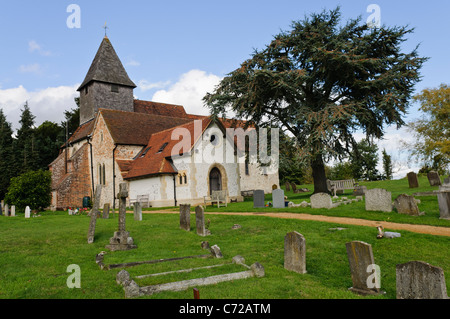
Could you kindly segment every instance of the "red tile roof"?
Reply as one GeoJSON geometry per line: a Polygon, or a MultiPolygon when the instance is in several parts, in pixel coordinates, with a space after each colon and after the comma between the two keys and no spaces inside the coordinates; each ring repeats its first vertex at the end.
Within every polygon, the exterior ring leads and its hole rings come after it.
{"type": "Polygon", "coordinates": [[[183,106],[149,101],[137,100],[137,98],[134,102],[134,112],[140,113],[160,115],[167,116],[184,118],[188,116],[187,115],[183,106]]]}
{"type": "Polygon", "coordinates": [[[126,179],[142,178],[148,176],[164,174],[174,174],[178,171],[170,164],[170,159],[173,151],[190,151],[193,146],[211,122],[210,118],[205,117],[205,118],[201,120],[201,130],[195,130],[195,123],[194,121],[156,133],[151,136],[147,145],[144,151],[148,149],[145,155],[143,155],[134,160],[125,178],[126,179]],[[183,148],[175,148],[173,147],[182,141],[180,140],[172,140],[172,134],[176,129],[187,129],[189,132],[191,137],[190,141],[182,140],[189,143],[183,145],[183,148]],[[166,143],[167,143],[163,150],[160,151],[161,147],[166,143]]]}

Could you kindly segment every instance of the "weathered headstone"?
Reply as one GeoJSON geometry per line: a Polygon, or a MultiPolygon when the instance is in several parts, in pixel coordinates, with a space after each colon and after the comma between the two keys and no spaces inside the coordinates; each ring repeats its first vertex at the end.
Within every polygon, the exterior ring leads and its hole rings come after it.
{"type": "Polygon", "coordinates": [[[28,205],[25,209],[25,218],[30,218],[31,210],[29,206],[28,205]]]}
{"type": "Polygon", "coordinates": [[[180,228],[187,231],[190,231],[190,214],[191,216],[190,209],[190,204],[180,204],[180,228]]]}
{"type": "Polygon", "coordinates": [[[265,199],[264,190],[255,190],[253,193],[253,200],[254,208],[264,208],[265,206],[265,199]]]}
{"type": "Polygon", "coordinates": [[[440,219],[443,219],[450,220],[450,190],[448,191],[442,191],[441,189],[441,191],[437,193],[438,202],[440,214],[440,219]]]}
{"type": "Polygon", "coordinates": [[[284,190],[280,189],[274,189],[272,192],[273,209],[274,208],[283,208],[285,207],[284,190]]]}
{"type": "Polygon", "coordinates": [[[332,208],[332,200],[330,195],[326,193],[316,193],[318,194],[313,194],[310,198],[311,208],[317,209],[321,208],[325,208],[329,209],[332,208]]]}
{"type": "Polygon", "coordinates": [[[208,231],[205,226],[204,214],[204,210],[203,206],[199,206],[201,205],[197,206],[195,210],[196,220],[196,228],[197,234],[201,236],[205,236],[210,235],[209,229],[208,231]]]}
{"type": "Polygon", "coordinates": [[[287,182],[285,184],[286,191],[289,192],[291,189],[290,184],[291,183],[287,182]]]}
{"type": "Polygon", "coordinates": [[[417,174],[414,172],[409,172],[407,175],[409,186],[409,188],[418,188],[419,186],[417,174]]]}
{"type": "Polygon", "coordinates": [[[119,224],[118,231],[114,232],[114,236],[110,240],[110,244],[105,247],[112,251],[123,250],[127,250],[137,248],[132,237],[129,236],[129,232],[126,229],[126,202],[128,195],[128,190],[127,183],[119,183],[119,193],[116,195],[119,199],[119,224]]]}
{"type": "Polygon", "coordinates": [[[414,197],[406,194],[402,194],[398,196],[394,202],[394,206],[399,214],[404,214],[412,216],[419,216],[425,214],[420,212],[416,201],[414,197]]]}
{"type": "Polygon", "coordinates": [[[11,216],[8,214],[10,214],[9,210],[9,206],[6,202],[6,204],[4,204],[5,214],[5,216],[11,216]]]}
{"type": "Polygon", "coordinates": [[[396,299],[448,299],[445,278],[443,269],[421,261],[413,261],[406,263],[396,265],[396,299]]]}
{"type": "Polygon", "coordinates": [[[138,201],[133,204],[134,220],[138,221],[142,221],[142,207],[141,202],[138,201]]]}
{"type": "Polygon", "coordinates": [[[294,193],[298,193],[297,192],[296,184],[292,182],[291,185],[292,190],[294,193]]]}
{"type": "Polygon", "coordinates": [[[90,221],[88,233],[88,244],[90,244],[94,242],[95,230],[97,217],[98,217],[100,201],[101,197],[102,187],[101,185],[97,185],[95,190],[94,203],[93,207],[91,211],[90,221]]]}
{"type": "Polygon", "coordinates": [[[381,293],[380,288],[380,275],[378,269],[375,264],[371,245],[360,241],[354,241],[346,243],[346,247],[353,285],[349,290],[358,294],[365,295],[372,295],[381,293]]]}
{"type": "Polygon", "coordinates": [[[450,175],[448,178],[447,176],[444,180],[443,185],[447,185],[450,186],[450,175]]]}
{"type": "Polygon", "coordinates": [[[305,240],[304,236],[299,233],[294,231],[286,234],[284,241],[284,268],[288,270],[296,272],[301,274],[306,273],[306,247],[305,240]]]}
{"type": "Polygon", "coordinates": [[[392,193],[384,189],[376,188],[374,189],[368,189],[365,193],[365,209],[368,211],[375,211],[392,212],[392,193]]]}
{"type": "Polygon", "coordinates": [[[365,186],[356,186],[353,193],[354,196],[361,196],[365,195],[366,190],[367,192],[367,187],[365,186]]]}
{"type": "Polygon", "coordinates": [[[431,186],[437,186],[441,185],[441,182],[439,174],[435,171],[429,171],[427,175],[430,185],[431,186]]]}
{"type": "Polygon", "coordinates": [[[15,217],[16,215],[16,209],[15,205],[12,205],[11,207],[11,211],[10,216],[15,217]]]}
{"type": "Polygon", "coordinates": [[[3,214],[3,205],[0,205],[0,216],[4,215],[3,214]]]}
{"type": "Polygon", "coordinates": [[[102,218],[105,219],[109,219],[110,204],[109,203],[105,203],[103,209],[103,213],[102,218]]]}

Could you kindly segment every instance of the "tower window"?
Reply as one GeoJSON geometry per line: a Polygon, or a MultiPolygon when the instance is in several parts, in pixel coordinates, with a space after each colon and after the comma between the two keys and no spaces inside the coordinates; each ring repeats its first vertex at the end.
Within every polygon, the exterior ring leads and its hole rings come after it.
{"type": "Polygon", "coordinates": [[[87,95],[89,91],[88,88],[88,86],[86,86],[85,89],[85,94],[87,95]]]}
{"type": "Polygon", "coordinates": [[[160,148],[157,153],[161,153],[165,148],[168,144],[167,142],[163,144],[160,148]]]}
{"type": "Polygon", "coordinates": [[[119,86],[114,84],[112,84],[111,87],[111,92],[118,93],[119,91],[119,86]]]}

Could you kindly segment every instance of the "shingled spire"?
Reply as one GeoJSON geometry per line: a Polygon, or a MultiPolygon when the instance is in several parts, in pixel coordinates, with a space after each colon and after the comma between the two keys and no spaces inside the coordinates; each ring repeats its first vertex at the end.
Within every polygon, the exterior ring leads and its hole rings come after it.
{"type": "Polygon", "coordinates": [[[133,90],[136,86],[130,79],[127,73],[115,51],[109,39],[105,36],[102,41],[88,72],[84,80],[78,89],[80,93],[80,125],[94,118],[99,108],[103,108],[133,112],[133,90]]]}

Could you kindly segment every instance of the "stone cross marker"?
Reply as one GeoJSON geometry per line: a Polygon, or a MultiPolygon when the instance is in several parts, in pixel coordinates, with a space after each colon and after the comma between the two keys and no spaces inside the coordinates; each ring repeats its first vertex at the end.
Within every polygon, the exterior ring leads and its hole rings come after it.
{"type": "Polygon", "coordinates": [[[430,185],[431,186],[437,186],[441,185],[441,182],[439,174],[435,171],[429,171],[427,175],[430,185]]]}
{"type": "Polygon", "coordinates": [[[180,204],[180,228],[186,231],[190,231],[190,204],[180,204]]]}
{"type": "Polygon", "coordinates": [[[134,216],[134,220],[138,221],[142,221],[142,206],[141,202],[137,201],[136,203],[135,201],[133,208],[134,216]]]}
{"type": "Polygon", "coordinates": [[[394,202],[394,206],[399,214],[405,214],[413,216],[419,216],[424,214],[419,211],[415,197],[404,194],[402,194],[398,196],[394,202]]]}
{"type": "Polygon", "coordinates": [[[109,219],[109,215],[110,205],[109,203],[105,203],[103,209],[103,213],[102,218],[105,219],[109,219]]]}
{"type": "Polygon", "coordinates": [[[439,207],[440,215],[440,219],[443,219],[450,220],[450,190],[447,191],[441,190],[437,195],[439,207]]]}
{"type": "Polygon", "coordinates": [[[93,207],[91,211],[90,221],[88,233],[88,244],[90,244],[94,242],[95,230],[97,217],[99,213],[99,208],[101,197],[102,187],[101,185],[97,185],[95,191],[94,199],[94,203],[93,207]]]}
{"type": "Polygon", "coordinates": [[[396,265],[396,299],[448,299],[445,278],[443,269],[421,261],[413,261],[406,263],[396,265]]]}
{"type": "Polygon", "coordinates": [[[284,242],[284,268],[288,270],[296,272],[302,274],[306,273],[306,249],[305,240],[304,236],[299,233],[294,231],[286,234],[284,242]]]}
{"type": "Polygon", "coordinates": [[[346,243],[346,247],[353,285],[349,290],[358,294],[365,295],[372,295],[380,293],[380,287],[379,274],[375,273],[379,270],[376,269],[371,245],[360,241],[354,241],[346,243]]]}
{"type": "Polygon", "coordinates": [[[110,240],[110,245],[107,245],[106,248],[112,251],[123,250],[127,250],[137,248],[132,237],[129,236],[129,232],[126,231],[125,223],[126,221],[126,202],[128,195],[128,190],[127,183],[119,183],[119,192],[117,196],[119,199],[119,224],[118,231],[114,232],[114,236],[110,240]]]}
{"type": "Polygon", "coordinates": [[[417,174],[414,172],[409,172],[407,175],[409,186],[409,188],[418,188],[419,186],[417,174]]]}
{"type": "Polygon", "coordinates": [[[204,209],[203,206],[199,206],[201,205],[197,206],[195,210],[196,220],[196,226],[197,234],[201,236],[205,236],[210,235],[210,232],[205,227],[204,213],[204,209]]]}
{"type": "Polygon", "coordinates": [[[318,193],[316,194],[315,194],[310,197],[311,207],[312,208],[318,209],[321,208],[325,208],[329,209],[332,208],[332,200],[330,195],[326,193],[318,193]]]}
{"type": "Polygon", "coordinates": [[[375,211],[392,212],[392,196],[391,192],[385,190],[385,189],[376,188],[374,189],[368,189],[365,194],[365,209],[368,211],[375,211]]]}
{"type": "Polygon", "coordinates": [[[253,193],[253,200],[254,208],[264,208],[265,206],[265,201],[264,190],[255,190],[253,193]]]}
{"type": "Polygon", "coordinates": [[[280,189],[274,189],[272,192],[273,209],[274,208],[283,208],[285,207],[284,190],[280,189]]]}
{"type": "Polygon", "coordinates": [[[30,215],[31,211],[29,206],[26,206],[25,211],[25,218],[30,218],[30,215]]]}

